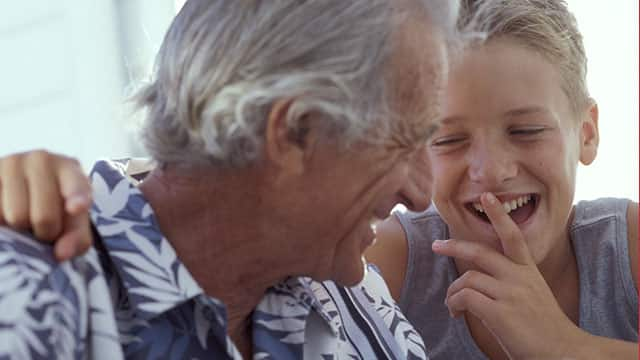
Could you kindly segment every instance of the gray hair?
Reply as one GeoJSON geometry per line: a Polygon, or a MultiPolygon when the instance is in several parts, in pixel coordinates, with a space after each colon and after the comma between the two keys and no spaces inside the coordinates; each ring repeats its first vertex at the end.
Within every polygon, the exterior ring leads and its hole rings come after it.
{"type": "MultiPolygon", "coordinates": [[[[388,131],[391,116],[384,76],[388,59],[392,51],[390,40],[398,7],[402,7],[402,0],[324,0],[320,1],[282,0],[188,0],[169,28],[158,55],[152,81],[137,94],[136,101],[148,111],[142,131],[143,141],[151,156],[160,163],[211,164],[222,166],[244,166],[259,158],[267,118],[273,103],[283,98],[291,101],[286,120],[292,134],[304,134],[305,120],[311,115],[321,118],[328,133],[339,134],[339,142],[345,145],[362,138],[372,129],[381,132],[388,131]]],[[[403,0],[420,6],[434,26],[447,30],[455,28],[458,2],[447,0],[403,0]]]]}
{"type": "Polygon", "coordinates": [[[467,44],[472,45],[503,38],[512,39],[523,46],[541,55],[552,64],[556,66],[562,81],[562,88],[569,100],[572,110],[577,114],[591,101],[586,82],[587,68],[587,60],[584,48],[582,36],[578,29],[576,19],[569,10],[565,0],[463,0],[460,19],[458,25],[463,33],[478,35],[467,44]]]}

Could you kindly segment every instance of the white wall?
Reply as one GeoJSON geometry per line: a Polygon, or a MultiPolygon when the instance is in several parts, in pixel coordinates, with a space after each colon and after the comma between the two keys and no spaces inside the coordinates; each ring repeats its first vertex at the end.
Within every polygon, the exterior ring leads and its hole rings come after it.
{"type": "Polygon", "coordinates": [[[569,0],[569,6],[576,16],[582,33],[589,62],[588,83],[592,95],[599,104],[600,118],[599,124],[601,140],[598,157],[591,166],[579,168],[577,181],[576,200],[608,196],[624,197],[638,200],[638,132],[639,117],[638,52],[638,1],[626,0],[593,1],[577,0],[569,0]]]}
{"type": "Polygon", "coordinates": [[[125,95],[125,89],[131,74],[139,71],[128,59],[149,62],[148,48],[152,42],[146,39],[152,38],[158,43],[171,17],[174,5],[171,0],[164,0],[166,16],[162,16],[162,0],[114,0],[23,0],[17,1],[3,1],[0,10],[0,155],[35,148],[43,148],[79,157],[86,169],[98,157],[127,156],[132,152],[128,121],[121,105],[125,95]],[[136,14],[133,10],[138,3],[146,6],[145,13],[150,16],[152,26],[145,27],[145,19],[138,15],[134,20],[121,14],[136,14]],[[163,21],[163,25],[153,26],[154,22],[163,21]],[[145,39],[135,43],[131,40],[145,39]]]}

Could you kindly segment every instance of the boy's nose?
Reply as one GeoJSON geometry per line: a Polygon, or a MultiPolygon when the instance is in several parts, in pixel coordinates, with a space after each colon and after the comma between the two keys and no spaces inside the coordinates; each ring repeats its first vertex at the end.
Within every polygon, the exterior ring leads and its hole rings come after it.
{"type": "Polygon", "coordinates": [[[469,168],[469,176],[472,182],[480,184],[491,188],[501,184],[515,177],[518,173],[518,169],[517,165],[508,149],[504,149],[495,144],[486,146],[478,146],[470,153],[469,168]]]}

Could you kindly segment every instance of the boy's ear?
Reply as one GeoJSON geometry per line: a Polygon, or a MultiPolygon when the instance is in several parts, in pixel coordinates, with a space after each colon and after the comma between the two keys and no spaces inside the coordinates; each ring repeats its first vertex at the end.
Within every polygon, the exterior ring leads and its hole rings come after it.
{"type": "Polygon", "coordinates": [[[582,118],[580,128],[580,162],[585,165],[589,165],[595,160],[599,143],[598,117],[599,117],[598,107],[594,100],[592,101],[582,118]]]}
{"type": "Polygon", "coordinates": [[[304,170],[306,153],[308,150],[308,131],[304,119],[300,119],[298,131],[294,131],[289,128],[287,120],[290,109],[295,100],[293,99],[283,99],[275,102],[271,108],[268,117],[265,130],[265,142],[264,147],[265,153],[265,157],[268,163],[275,166],[279,175],[300,175],[304,170]]]}

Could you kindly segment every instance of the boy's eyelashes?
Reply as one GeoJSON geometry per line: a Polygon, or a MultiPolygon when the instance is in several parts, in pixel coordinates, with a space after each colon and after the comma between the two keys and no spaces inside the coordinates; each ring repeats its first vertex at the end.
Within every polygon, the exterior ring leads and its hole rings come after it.
{"type": "MultiPolygon", "coordinates": [[[[435,136],[429,143],[431,147],[443,147],[453,145],[457,145],[467,140],[469,136],[467,135],[455,134],[457,135],[435,136]]],[[[521,127],[514,127],[507,129],[507,134],[515,136],[519,138],[523,137],[534,136],[542,133],[550,129],[545,126],[523,126],[521,127]]]]}
{"type": "Polygon", "coordinates": [[[431,141],[430,145],[434,147],[440,147],[449,145],[453,145],[465,140],[465,136],[451,136],[449,137],[442,137],[435,139],[431,141]]]}
{"type": "Polygon", "coordinates": [[[546,127],[538,126],[524,126],[526,127],[521,127],[513,128],[509,129],[509,134],[514,135],[520,135],[524,136],[529,135],[535,135],[541,133],[547,129],[546,127]]]}

